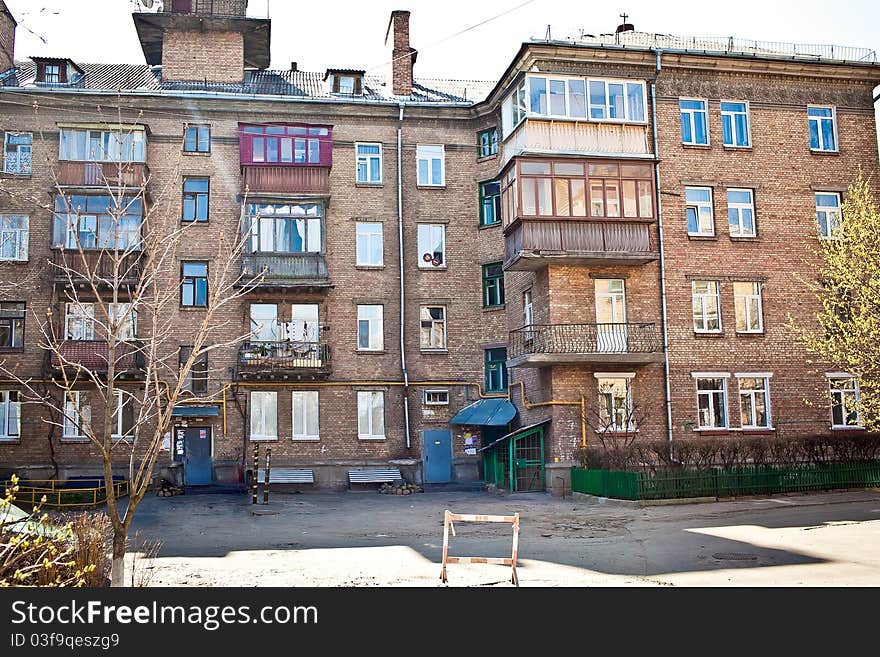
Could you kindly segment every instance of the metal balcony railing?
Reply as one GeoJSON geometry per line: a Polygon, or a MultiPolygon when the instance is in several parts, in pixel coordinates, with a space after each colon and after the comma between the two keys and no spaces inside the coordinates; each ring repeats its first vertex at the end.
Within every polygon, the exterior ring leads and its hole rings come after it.
{"type": "Polygon", "coordinates": [[[535,354],[648,354],[660,351],[660,337],[655,323],[610,323],[606,324],[579,324],[531,325],[511,332],[509,338],[509,359],[535,354]]]}
{"type": "Polygon", "coordinates": [[[170,14],[185,14],[230,17],[245,17],[248,4],[247,0],[164,0],[161,13],[170,14]]]}
{"type": "Polygon", "coordinates": [[[241,346],[239,353],[239,364],[242,369],[251,372],[263,371],[324,370],[328,369],[330,365],[330,346],[325,343],[287,340],[276,342],[250,342],[241,346]]]}
{"type": "Polygon", "coordinates": [[[125,254],[121,252],[117,255],[113,251],[99,250],[53,249],[51,262],[53,276],[56,283],[77,283],[85,281],[93,281],[102,286],[112,287],[115,283],[119,285],[134,285],[141,277],[142,253],[138,251],[125,254]],[[117,272],[113,272],[117,259],[120,259],[117,272]]]}

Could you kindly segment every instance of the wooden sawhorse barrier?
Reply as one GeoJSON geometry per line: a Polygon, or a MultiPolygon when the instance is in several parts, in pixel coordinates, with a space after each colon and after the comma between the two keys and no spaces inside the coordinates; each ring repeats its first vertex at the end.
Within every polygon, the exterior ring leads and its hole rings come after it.
{"type": "Polygon", "coordinates": [[[442,566],[440,577],[442,583],[447,583],[447,577],[446,568],[448,563],[476,563],[510,565],[512,569],[511,582],[518,587],[518,578],[516,569],[518,548],[519,520],[519,512],[511,516],[463,514],[455,514],[446,509],[444,520],[444,528],[442,566]],[[511,523],[513,530],[513,536],[512,553],[510,558],[488,557],[465,557],[449,556],[448,552],[449,540],[449,532],[451,528],[453,537],[455,536],[454,521],[470,522],[511,523]]]}

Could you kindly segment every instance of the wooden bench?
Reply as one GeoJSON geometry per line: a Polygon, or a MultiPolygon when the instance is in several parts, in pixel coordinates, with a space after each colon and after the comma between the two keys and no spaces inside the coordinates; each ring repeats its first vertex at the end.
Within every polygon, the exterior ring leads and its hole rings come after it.
{"type": "MultiPolygon", "coordinates": [[[[269,484],[277,483],[282,484],[310,484],[314,483],[314,475],[312,469],[276,468],[270,468],[270,475],[269,484]]],[[[265,483],[265,469],[258,469],[258,483],[265,483]]]]}
{"type": "Polygon", "coordinates": [[[399,469],[395,468],[366,468],[362,469],[353,469],[348,471],[349,484],[385,483],[389,483],[399,479],[403,479],[399,469]]]}

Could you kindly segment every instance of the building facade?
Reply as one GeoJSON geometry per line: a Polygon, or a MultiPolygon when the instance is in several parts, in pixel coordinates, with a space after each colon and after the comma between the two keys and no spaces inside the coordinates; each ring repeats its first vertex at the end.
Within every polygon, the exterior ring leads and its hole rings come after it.
{"type": "MultiPolygon", "coordinates": [[[[180,304],[168,317],[174,349],[186,358],[192,326],[203,313],[219,235],[237,235],[246,241],[238,266],[246,292],[222,314],[212,341],[223,345],[197,366],[160,462],[190,485],[244,481],[255,443],[271,447],[273,467],[310,468],[318,486],[344,488],[348,469],[394,464],[410,479],[432,482],[485,479],[514,490],[557,489],[579,448],[597,443],[597,435],[637,432],[639,440],[751,434],[784,435],[859,429],[856,383],[845,373],[817,372],[786,326],[789,315],[807,316],[813,302],[796,278],[811,271],[809,244],[830,235],[857,167],[876,175],[878,159],[872,90],[880,80],[880,67],[853,57],[801,56],[708,43],[663,43],[631,30],[577,41],[525,43],[499,82],[420,80],[412,75],[418,54],[409,43],[409,12],[393,12],[385,38],[391,64],[384,77],[349,68],[314,72],[269,70],[270,21],[247,17],[244,0],[168,3],[157,11],[133,14],[147,65],[80,64],[69,59],[38,58],[12,63],[15,22],[4,6],[0,18],[0,127],[4,132],[0,306],[0,352],[9,378],[0,377],[0,465],[33,476],[95,472],[99,454],[74,425],[25,400],[15,377],[30,379],[56,395],[63,359],[107,362],[85,289],[71,304],[70,281],[51,264],[82,250],[79,260],[100,271],[107,184],[148,192],[126,209],[135,236],[146,205],[168,197],[168,230],[185,227],[180,248],[180,304]],[[44,317],[64,338],[64,356],[47,357],[34,324],[44,317]],[[124,166],[112,165],[112,154],[125,151],[124,166]]],[[[102,418],[106,403],[86,384],[77,384],[76,403],[102,418]]],[[[118,375],[121,385],[142,381],[135,349],[118,375]]],[[[111,418],[124,436],[125,404],[111,418]]]]}

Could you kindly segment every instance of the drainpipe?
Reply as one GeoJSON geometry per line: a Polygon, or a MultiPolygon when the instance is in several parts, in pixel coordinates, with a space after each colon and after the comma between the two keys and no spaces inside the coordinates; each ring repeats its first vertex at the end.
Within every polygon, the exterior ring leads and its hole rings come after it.
{"type": "Polygon", "coordinates": [[[398,103],[399,111],[397,134],[397,188],[398,222],[399,270],[400,287],[399,298],[399,331],[401,368],[404,386],[403,391],[403,404],[405,431],[406,448],[411,449],[411,437],[408,398],[409,382],[406,364],[405,345],[405,294],[404,261],[403,217],[402,166],[402,127],[405,103],[398,103]]]}
{"type": "Polygon", "coordinates": [[[662,205],[660,187],[660,173],[657,112],[656,107],[656,79],[661,71],[661,50],[656,49],[655,77],[651,84],[651,99],[653,143],[654,153],[657,160],[654,171],[656,204],[658,220],[658,239],[661,292],[661,307],[662,319],[661,326],[664,360],[665,396],[667,430],[668,440],[671,448],[673,438],[670,375],[668,351],[667,306],[665,264],[663,240],[662,205]]]}

